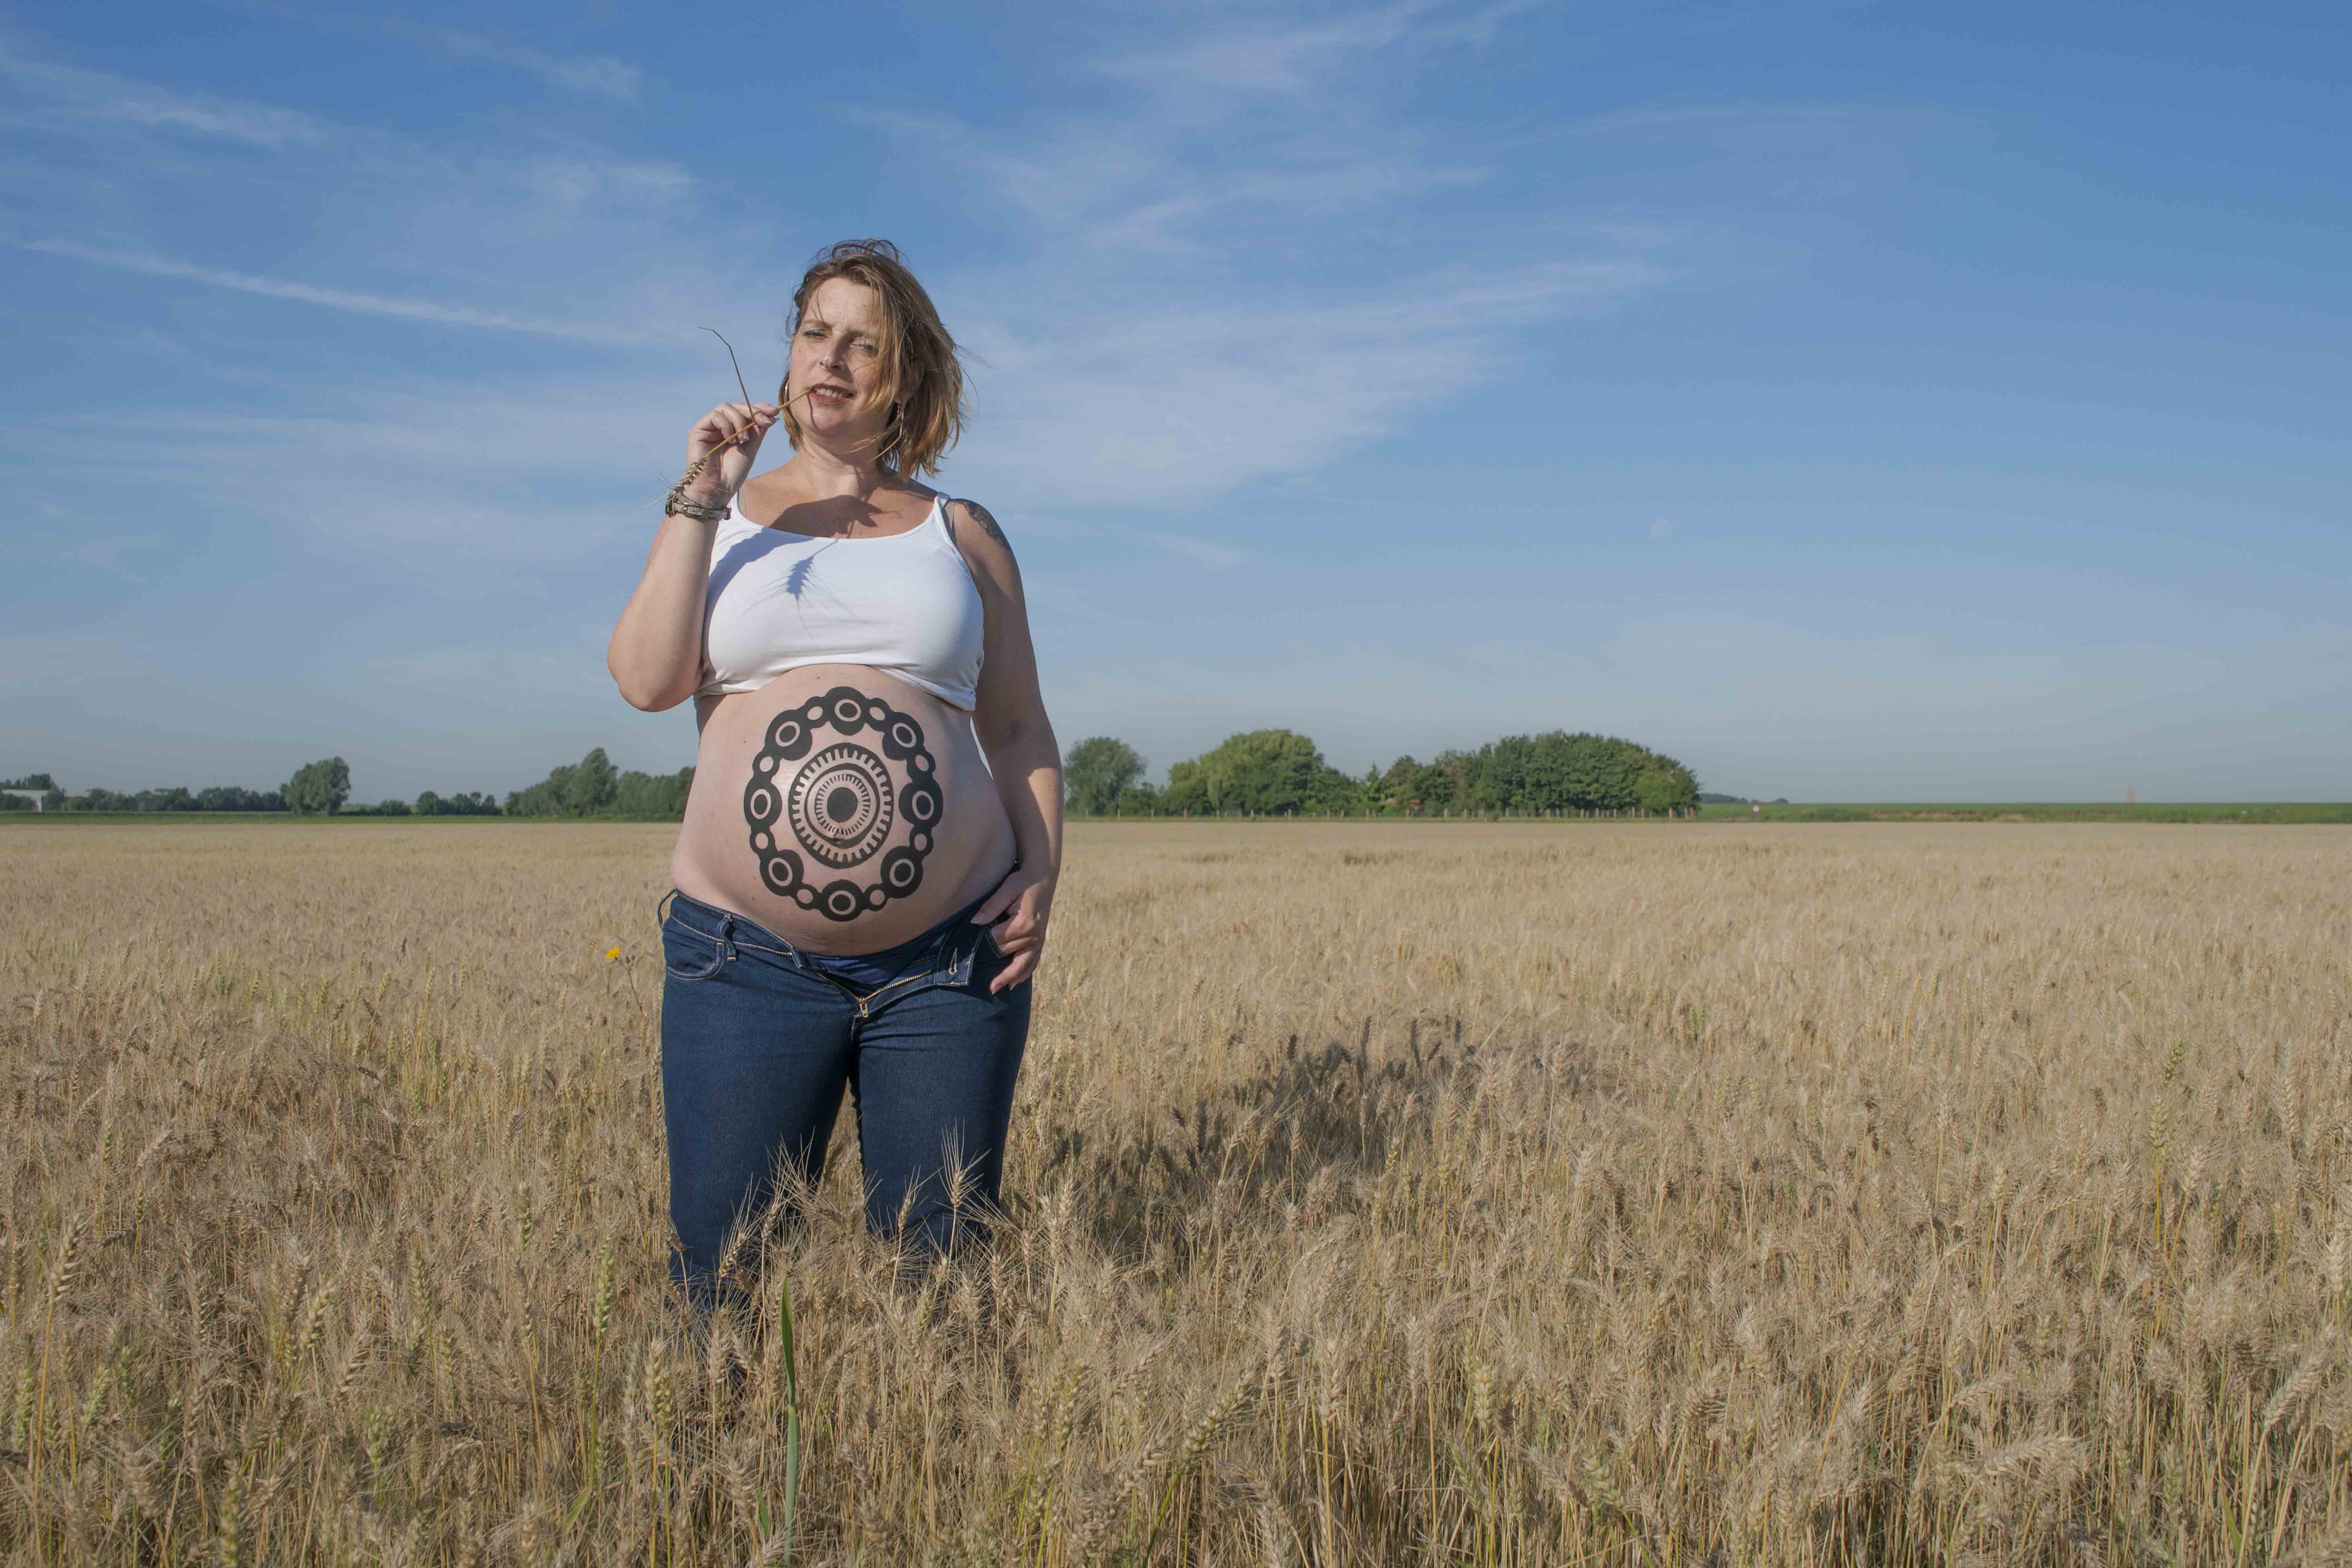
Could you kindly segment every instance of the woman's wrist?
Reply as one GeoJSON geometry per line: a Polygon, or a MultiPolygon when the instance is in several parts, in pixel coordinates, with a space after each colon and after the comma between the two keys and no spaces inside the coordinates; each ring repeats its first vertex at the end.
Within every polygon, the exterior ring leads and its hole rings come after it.
{"type": "Polygon", "coordinates": [[[690,487],[681,482],[668,492],[666,500],[665,515],[684,515],[699,521],[715,522],[724,521],[728,518],[731,495],[722,488],[717,489],[699,485],[690,487]]]}

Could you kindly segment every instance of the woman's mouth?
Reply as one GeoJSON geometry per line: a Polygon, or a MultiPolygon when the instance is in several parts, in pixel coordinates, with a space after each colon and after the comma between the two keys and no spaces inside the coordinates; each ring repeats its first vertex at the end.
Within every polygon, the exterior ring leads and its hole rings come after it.
{"type": "Polygon", "coordinates": [[[838,407],[849,402],[854,395],[849,389],[825,385],[820,385],[811,389],[808,397],[812,404],[838,407]]]}

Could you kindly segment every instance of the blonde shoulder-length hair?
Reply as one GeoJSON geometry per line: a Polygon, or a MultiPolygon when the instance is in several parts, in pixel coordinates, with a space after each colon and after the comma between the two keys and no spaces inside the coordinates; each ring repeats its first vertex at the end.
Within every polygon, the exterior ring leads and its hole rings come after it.
{"type": "MultiPolygon", "coordinates": [[[[929,296],[891,242],[877,237],[837,242],[816,255],[793,296],[793,311],[786,329],[787,343],[795,339],[811,296],[826,280],[845,278],[873,289],[881,303],[882,326],[879,355],[886,371],[878,394],[894,410],[879,455],[882,467],[900,476],[936,474],[940,459],[956,444],[968,414],[957,347],[929,296]]],[[[785,433],[797,448],[803,429],[790,403],[788,381],[778,388],[785,433]]]]}

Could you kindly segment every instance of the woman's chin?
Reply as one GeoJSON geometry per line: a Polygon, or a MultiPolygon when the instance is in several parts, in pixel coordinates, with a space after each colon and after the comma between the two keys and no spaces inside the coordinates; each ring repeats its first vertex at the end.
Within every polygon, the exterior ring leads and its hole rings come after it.
{"type": "Polygon", "coordinates": [[[880,438],[881,427],[877,422],[859,418],[845,409],[813,409],[801,421],[803,431],[829,447],[848,448],[880,438]]]}

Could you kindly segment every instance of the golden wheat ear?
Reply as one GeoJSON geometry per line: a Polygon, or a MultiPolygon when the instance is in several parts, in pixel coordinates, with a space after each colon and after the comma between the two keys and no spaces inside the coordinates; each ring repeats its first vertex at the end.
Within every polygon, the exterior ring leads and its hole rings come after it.
{"type": "MultiPolygon", "coordinates": [[[[748,426],[689,464],[680,484],[690,484],[698,479],[711,458],[730,446],[740,442],[751,427],[748,426]]],[[[719,340],[728,353],[743,401],[747,407],[752,405],[740,365],[740,362],[730,342],[716,330],[706,326],[702,329],[719,340]]]]}

